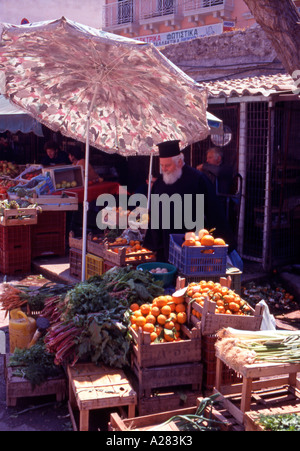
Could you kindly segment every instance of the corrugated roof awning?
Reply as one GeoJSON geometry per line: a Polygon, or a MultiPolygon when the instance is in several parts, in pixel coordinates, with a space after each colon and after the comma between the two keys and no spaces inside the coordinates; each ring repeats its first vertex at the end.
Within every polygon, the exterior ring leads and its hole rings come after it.
{"type": "Polygon", "coordinates": [[[203,87],[208,89],[210,98],[219,98],[223,97],[228,98],[232,97],[255,96],[261,95],[268,97],[273,94],[283,92],[293,92],[296,87],[294,79],[288,74],[281,74],[248,77],[234,79],[218,80],[207,82],[197,82],[203,87]]]}

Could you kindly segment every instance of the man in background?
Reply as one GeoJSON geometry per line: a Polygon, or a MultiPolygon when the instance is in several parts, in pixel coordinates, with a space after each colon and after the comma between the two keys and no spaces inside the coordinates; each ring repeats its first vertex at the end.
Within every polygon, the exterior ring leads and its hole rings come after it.
{"type": "Polygon", "coordinates": [[[47,141],[44,147],[44,150],[46,154],[41,160],[41,164],[44,166],[61,165],[67,165],[71,164],[71,163],[66,152],[61,151],[58,145],[55,141],[47,141]]]}
{"type": "Polygon", "coordinates": [[[224,194],[231,194],[231,189],[233,177],[233,171],[232,167],[223,163],[223,153],[221,149],[217,147],[212,147],[207,150],[206,155],[206,162],[197,166],[198,170],[206,174],[207,176],[217,188],[217,193],[224,194]]]}

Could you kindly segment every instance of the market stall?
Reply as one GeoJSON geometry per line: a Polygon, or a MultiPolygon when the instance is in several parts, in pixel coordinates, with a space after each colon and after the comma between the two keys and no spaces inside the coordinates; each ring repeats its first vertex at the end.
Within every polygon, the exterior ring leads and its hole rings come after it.
{"type": "MultiPolygon", "coordinates": [[[[243,370],[221,355],[218,333],[225,328],[238,328],[246,333],[260,333],[263,317],[263,307],[259,304],[254,308],[233,288],[231,276],[223,277],[219,274],[209,275],[211,263],[207,263],[206,273],[184,276],[175,265],[165,265],[166,272],[161,272],[164,266],[159,262],[133,264],[117,261],[100,274],[93,274],[83,282],[78,281],[71,285],[50,284],[37,290],[7,284],[0,302],[12,321],[16,311],[20,312],[19,323],[26,327],[29,318],[34,318],[38,330],[38,318],[48,322],[46,329],[39,329],[39,352],[44,352],[51,369],[62,369],[65,381],[71,390],[64,392],[64,398],[67,402],[74,430],[90,430],[89,413],[93,410],[105,412],[109,409],[115,411],[108,426],[112,430],[127,430],[130,418],[137,425],[162,430],[176,430],[182,427],[182,415],[193,430],[230,430],[238,424],[240,428],[245,428],[242,415],[231,415],[237,410],[228,408],[225,392],[232,392],[233,387],[241,386],[243,370]],[[160,266],[160,272],[150,272],[160,266]],[[221,358],[224,364],[221,369],[219,363],[221,358]],[[212,394],[217,387],[218,393],[212,394]],[[228,411],[231,417],[228,421],[228,411]]],[[[11,374],[20,364],[21,359],[26,366],[35,350],[28,328],[19,339],[24,350],[12,351],[7,363],[11,374]]],[[[89,237],[90,252],[106,251],[101,257],[106,259],[110,252],[119,259],[120,255],[102,243],[89,237]]],[[[181,253],[186,247],[209,251],[220,244],[203,245],[196,246],[181,246],[181,253]]],[[[115,237],[112,245],[126,250],[125,238],[115,237]]],[[[8,378],[10,400],[14,399],[14,381],[8,378]]],[[[80,240],[71,235],[70,240],[80,250],[80,240]]],[[[38,381],[40,389],[49,381],[46,377],[38,381]]],[[[61,383],[57,382],[58,396],[62,396],[61,383]]],[[[10,334],[15,343],[15,331],[11,325],[10,334]]],[[[39,391],[32,390],[30,395],[39,397],[39,391]]],[[[290,372],[294,373],[296,366],[291,362],[290,372]]],[[[34,372],[28,371],[28,378],[35,377],[34,372]]],[[[38,375],[46,374],[40,369],[38,375]]]]}

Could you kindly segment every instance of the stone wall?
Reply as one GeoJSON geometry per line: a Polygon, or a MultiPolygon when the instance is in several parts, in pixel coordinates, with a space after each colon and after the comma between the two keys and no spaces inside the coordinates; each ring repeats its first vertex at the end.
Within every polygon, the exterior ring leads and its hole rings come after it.
{"type": "Polygon", "coordinates": [[[168,45],[160,48],[164,55],[185,72],[197,81],[206,81],[216,79],[242,77],[260,75],[272,74],[283,71],[282,65],[278,59],[275,51],[261,28],[257,25],[247,29],[229,32],[224,33],[220,35],[214,35],[209,37],[199,38],[181,43],[168,45]]]}

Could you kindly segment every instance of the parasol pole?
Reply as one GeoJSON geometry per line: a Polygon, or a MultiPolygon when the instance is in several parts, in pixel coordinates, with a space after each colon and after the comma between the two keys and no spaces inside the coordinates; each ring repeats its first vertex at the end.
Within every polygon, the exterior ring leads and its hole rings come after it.
{"type": "Polygon", "coordinates": [[[153,157],[154,152],[155,151],[151,150],[150,155],[149,176],[148,174],[148,185],[147,202],[147,209],[149,213],[150,205],[150,201],[151,187],[152,175],[153,157]]]}
{"type": "Polygon", "coordinates": [[[87,238],[87,215],[89,207],[88,200],[87,201],[88,193],[88,187],[89,165],[89,156],[90,150],[89,141],[90,119],[91,113],[93,109],[96,97],[98,90],[98,83],[95,88],[92,100],[89,109],[87,117],[86,132],[86,140],[85,163],[84,186],[83,216],[83,221],[82,244],[82,270],[81,281],[85,281],[86,263],[87,238]]]}

